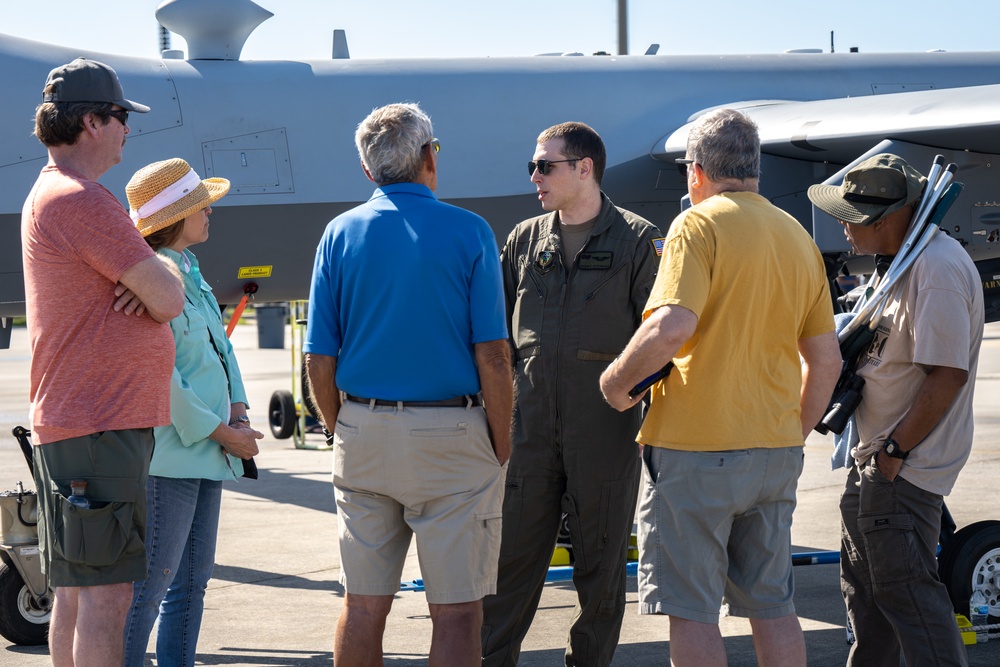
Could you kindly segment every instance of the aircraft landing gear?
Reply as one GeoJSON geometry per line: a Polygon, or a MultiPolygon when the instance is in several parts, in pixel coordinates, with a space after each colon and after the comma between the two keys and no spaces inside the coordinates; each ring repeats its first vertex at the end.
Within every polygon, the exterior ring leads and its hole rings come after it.
{"type": "MultiPolygon", "coordinates": [[[[52,608],[53,593],[41,571],[41,558],[37,535],[37,494],[33,491],[26,491],[19,481],[16,491],[0,492],[0,635],[17,645],[39,645],[46,644],[52,608]]],[[[32,446],[29,440],[30,431],[18,425],[12,432],[20,446],[30,470],[32,470],[32,446]]]]}
{"type": "Polygon", "coordinates": [[[965,615],[969,614],[969,600],[975,587],[983,589],[989,602],[991,619],[1000,618],[1000,521],[988,520],[971,524],[958,531],[944,547],[939,557],[939,575],[947,587],[955,612],[965,615]]]}
{"type": "Polygon", "coordinates": [[[36,600],[19,574],[12,565],[5,563],[0,566],[0,635],[15,644],[26,646],[42,645],[46,643],[52,608],[52,598],[46,595],[36,600]]]}

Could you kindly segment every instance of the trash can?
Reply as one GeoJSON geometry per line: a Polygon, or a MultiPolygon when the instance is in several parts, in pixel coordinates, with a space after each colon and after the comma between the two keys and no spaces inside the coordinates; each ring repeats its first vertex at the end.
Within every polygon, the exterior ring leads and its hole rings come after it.
{"type": "Polygon", "coordinates": [[[262,304],[255,307],[257,322],[258,346],[262,349],[284,349],[286,308],[284,304],[262,304]]]}

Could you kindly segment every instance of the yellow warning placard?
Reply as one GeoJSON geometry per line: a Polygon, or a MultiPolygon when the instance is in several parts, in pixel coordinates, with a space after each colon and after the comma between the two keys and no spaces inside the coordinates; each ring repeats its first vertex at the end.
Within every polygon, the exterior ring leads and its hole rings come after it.
{"type": "Polygon", "coordinates": [[[272,266],[252,266],[248,267],[240,267],[238,274],[238,279],[261,278],[271,277],[272,272],[272,266]]]}

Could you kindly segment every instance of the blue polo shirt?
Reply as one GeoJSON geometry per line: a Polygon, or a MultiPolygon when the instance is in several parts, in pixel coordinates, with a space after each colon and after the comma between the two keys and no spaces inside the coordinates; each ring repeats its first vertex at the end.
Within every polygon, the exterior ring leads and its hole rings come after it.
{"type": "Polygon", "coordinates": [[[481,389],[472,346],[477,343],[508,338],[498,247],[492,230],[481,216],[437,200],[429,188],[412,182],[380,186],[367,202],[335,218],[327,227],[318,247],[313,272],[304,352],[337,358],[336,382],[339,389],[352,395],[393,400],[430,401],[477,393],[481,389]]]}

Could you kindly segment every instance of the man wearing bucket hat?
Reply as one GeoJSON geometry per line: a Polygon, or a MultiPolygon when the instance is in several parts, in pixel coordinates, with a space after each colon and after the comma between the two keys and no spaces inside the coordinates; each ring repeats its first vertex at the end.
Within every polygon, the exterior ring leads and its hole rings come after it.
{"type": "MultiPolygon", "coordinates": [[[[943,505],[971,451],[973,431],[973,391],[984,322],[982,288],[976,267],[958,242],[943,233],[937,233],[897,284],[879,322],[876,337],[859,361],[857,375],[865,379],[863,398],[854,415],[860,440],[841,501],[843,532],[841,556],[842,588],[856,639],[847,662],[851,665],[898,665],[901,652],[906,665],[961,665],[967,660],[946,587],[938,580],[936,554],[943,505]]],[[[875,255],[877,261],[899,252],[927,179],[901,158],[891,154],[879,154],[860,163],[846,174],[841,186],[813,185],[807,194],[814,205],[839,220],[856,255],[875,255]]]]}
{"type": "Polygon", "coordinates": [[[210,206],[226,194],[231,184],[224,178],[201,179],[184,159],[174,158],[141,168],[125,186],[132,217],[140,233],[157,253],[177,266],[183,277],[186,301],[183,314],[170,322],[176,348],[176,361],[171,383],[171,424],[154,429],[156,443],[146,489],[147,517],[148,577],[134,583],[134,596],[125,625],[125,667],[143,667],[150,631],[157,624],[156,655],[158,664],[193,667],[204,606],[205,591],[214,566],[223,480],[232,480],[243,474],[243,461],[258,453],[256,441],[264,436],[250,427],[247,399],[240,370],[223,325],[220,308],[208,283],[202,279],[198,260],[188,247],[208,239],[210,206]]]}
{"type": "Polygon", "coordinates": [[[121,663],[123,621],[132,597],[132,582],[146,577],[145,528],[145,487],[153,441],[152,428],[169,423],[170,379],[175,351],[167,322],[181,313],[185,297],[179,279],[155,254],[136,230],[122,204],[96,180],[121,160],[129,112],[147,113],[148,107],[126,99],[114,70],[103,63],[81,58],[50,71],[35,118],[35,134],[46,147],[49,159],[24,203],[21,229],[28,330],[32,350],[30,392],[36,485],[39,491],[39,535],[45,572],[56,591],[49,636],[53,664],[110,665],[121,663]],[[65,501],[73,480],[87,481],[88,510],[65,501]]]}
{"type": "Polygon", "coordinates": [[[432,624],[430,665],[479,665],[483,597],[496,591],[505,465],[510,453],[513,388],[498,247],[492,230],[482,217],[436,200],[439,144],[429,118],[417,104],[393,104],[373,110],[358,126],[355,139],[365,175],[379,186],[369,201],[335,218],[326,229],[316,252],[305,346],[308,380],[324,426],[334,432],[334,487],[338,514],[341,579],[346,591],[334,643],[334,662],[339,665],[381,664],[382,636],[412,536],[416,541],[432,624]]]}

